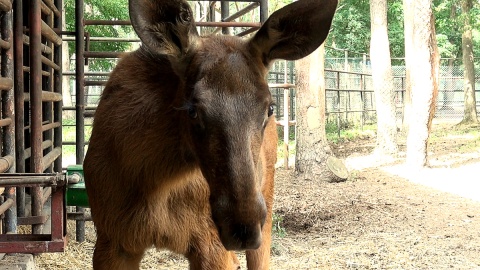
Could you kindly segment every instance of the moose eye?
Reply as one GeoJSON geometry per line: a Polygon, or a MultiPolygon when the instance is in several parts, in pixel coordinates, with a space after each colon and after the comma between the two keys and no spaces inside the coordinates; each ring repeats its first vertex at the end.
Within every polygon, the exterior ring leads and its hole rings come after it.
{"type": "Polygon", "coordinates": [[[271,104],[268,109],[268,117],[272,116],[274,111],[274,106],[275,105],[271,104]]]}
{"type": "Polygon", "coordinates": [[[188,114],[191,119],[195,119],[199,116],[198,115],[196,108],[192,106],[191,105],[188,109],[188,114]]]}

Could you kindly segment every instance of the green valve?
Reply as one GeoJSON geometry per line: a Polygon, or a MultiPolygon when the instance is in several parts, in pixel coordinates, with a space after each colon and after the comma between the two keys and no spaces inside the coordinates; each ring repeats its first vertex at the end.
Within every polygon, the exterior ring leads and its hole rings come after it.
{"type": "Polygon", "coordinates": [[[76,174],[80,176],[80,182],[76,183],[68,184],[66,194],[66,202],[67,206],[89,207],[88,198],[86,191],[84,179],[83,166],[81,165],[71,165],[67,167],[67,179],[75,175],[76,174]]]}

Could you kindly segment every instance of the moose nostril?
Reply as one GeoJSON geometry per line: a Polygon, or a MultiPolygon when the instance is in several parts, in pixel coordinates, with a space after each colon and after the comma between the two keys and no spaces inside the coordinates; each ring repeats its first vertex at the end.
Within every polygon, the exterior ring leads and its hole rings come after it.
{"type": "Polygon", "coordinates": [[[238,239],[241,243],[241,248],[244,249],[255,249],[259,247],[261,240],[261,233],[259,228],[258,227],[260,226],[249,226],[241,224],[242,225],[237,225],[234,230],[234,234],[238,239]]]}

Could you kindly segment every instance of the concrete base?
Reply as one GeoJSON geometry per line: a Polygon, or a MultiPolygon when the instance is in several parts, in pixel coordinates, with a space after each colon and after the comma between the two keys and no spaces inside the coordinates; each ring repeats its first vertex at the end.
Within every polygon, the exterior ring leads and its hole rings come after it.
{"type": "Polygon", "coordinates": [[[34,270],[36,269],[33,256],[32,254],[1,254],[4,256],[0,256],[0,270],[34,270]]]}

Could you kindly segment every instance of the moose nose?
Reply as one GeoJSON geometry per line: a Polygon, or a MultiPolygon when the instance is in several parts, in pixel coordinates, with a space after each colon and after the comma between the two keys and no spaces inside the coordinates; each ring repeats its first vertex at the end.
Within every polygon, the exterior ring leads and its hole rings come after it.
{"type": "Polygon", "coordinates": [[[220,229],[220,237],[223,244],[227,250],[237,250],[256,249],[260,246],[262,241],[261,224],[253,225],[236,224],[232,226],[228,229],[220,229]]]}

